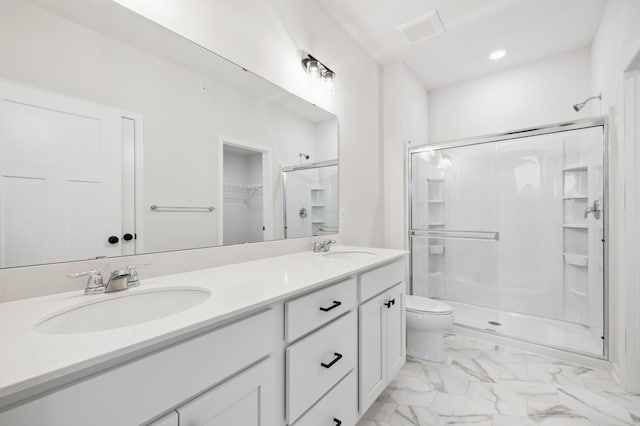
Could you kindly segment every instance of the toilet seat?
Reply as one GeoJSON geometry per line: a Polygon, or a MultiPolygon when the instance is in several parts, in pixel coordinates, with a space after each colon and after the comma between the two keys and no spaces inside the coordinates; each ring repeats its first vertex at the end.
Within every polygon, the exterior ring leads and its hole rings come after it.
{"type": "Polygon", "coordinates": [[[438,300],[412,295],[406,295],[406,310],[411,312],[438,315],[444,315],[453,313],[453,308],[449,305],[438,300]]]}

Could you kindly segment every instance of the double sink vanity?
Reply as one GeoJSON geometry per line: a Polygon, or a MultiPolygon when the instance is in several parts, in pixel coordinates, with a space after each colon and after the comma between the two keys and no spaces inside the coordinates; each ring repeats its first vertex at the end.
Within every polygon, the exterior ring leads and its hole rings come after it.
{"type": "Polygon", "coordinates": [[[349,247],[338,247],[326,253],[305,252],[144,280],[138,286],[124,291],[94,295],[74,292],[0,304],[0,341],[4,349],[0,355],[0,424],[13,426],[42,425],[150,425],[326,426],[354,425],[405,362],[405,251],[349,247]]]}

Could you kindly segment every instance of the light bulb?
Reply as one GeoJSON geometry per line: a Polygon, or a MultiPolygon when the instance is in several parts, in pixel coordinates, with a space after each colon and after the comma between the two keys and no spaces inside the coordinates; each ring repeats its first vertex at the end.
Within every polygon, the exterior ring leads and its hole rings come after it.
{"type": "Polygon", "coordinates": [[[309,60],[307,63],[307,71],[310,76],[315,79],[319,79],[320,77],[320,71],[319,62],[315,60],[309,60]]]}

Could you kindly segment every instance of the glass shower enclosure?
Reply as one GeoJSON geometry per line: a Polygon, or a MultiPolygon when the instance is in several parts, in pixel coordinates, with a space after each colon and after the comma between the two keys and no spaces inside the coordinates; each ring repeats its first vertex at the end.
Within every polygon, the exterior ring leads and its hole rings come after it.
{"type": "Polygon", "coordinates": [[[412,149],[409,153],[410,231],[413,294],[444,300],[454,307],[455,325],[598,358],[606,358],[606,206],[606,145],[607,123],[605,118],[599,118],[412,149]]]}

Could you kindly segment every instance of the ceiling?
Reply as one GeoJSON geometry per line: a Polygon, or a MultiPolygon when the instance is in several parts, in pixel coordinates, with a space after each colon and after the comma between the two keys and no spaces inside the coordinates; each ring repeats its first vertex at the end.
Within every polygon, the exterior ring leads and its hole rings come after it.
{"type": "Polygon", "coordinates": [[[607,0],[317,0],[381,65],[404,61],[423,82],[428,90],[569,51],[590,45],[596,32],[607,0]],[[436,9],[444,25],[445,33],[414,44],[410,43],[396,27],[429,13],[436,9]],[[495,49],[505,49],[508,53],[502,60],[492,61],[487,57],[495,49]]]}

